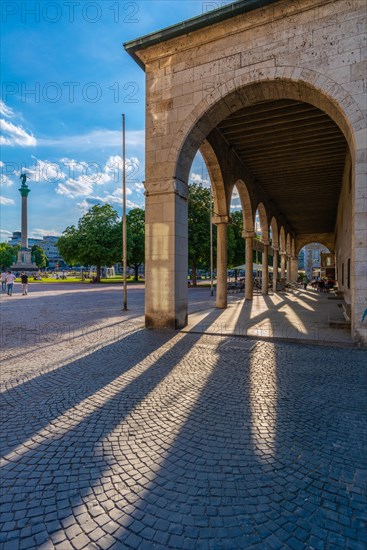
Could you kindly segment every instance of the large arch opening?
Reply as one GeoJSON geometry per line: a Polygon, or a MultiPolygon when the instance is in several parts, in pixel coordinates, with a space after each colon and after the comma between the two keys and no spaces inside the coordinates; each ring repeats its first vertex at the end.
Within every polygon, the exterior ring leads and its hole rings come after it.
{"type": "MultiPolygon", "coordinates": [[[[321,242],[329,237],[335,241],[339,202],[343,186],[347,160],[354,156],[354,142],[351,129],[342,111],[324,95],[314,89],[311,95],[309,83],[285,81],[257,82],[234,90],[212,105],[198,118],[183,142],[175,164],[175,178],[185,182],[188,160],[195,154],[200,141],[215,142],[216,157],[222,169],[223,183],[223,194],[226,198],[226,214],[229,215],[231,197],[234,184],[234,174],[243,176],[236,181],[246,180],[247,185],[242,191],[241,184],[236,183],[243,211],[254,203],[259,205],[264,231],[261,240],[270,246],[270,220],[277,220],[282,229],[276,229],[276,245],[281,278],[294,283],[298,277],[297,256],[300,249],[298,244],[312,234],[318,235],[321,242]]],[[[251,211],[253,218],[244,215],[244,237],[254,237],[255,213],[252,206],[251,211]]],[[[349,169],[349,177],[353,178],[353,171],[349,169]]],[[[195,109],[197,116],[202,104],[195,109]]],[[[351,207],[352,196],[348,199],[351,207]]]]}
{"type": "Polygon", "coordinates": [[[309,281],[328,279],[336,282],[335,257],[331,250],[320,242],[312,242],[303,246],[299,252],[298,257],[298,266],[300,271],[305,274],[309,281]]]}
{"type": "MultiPolygon", "coordinates": [[[[347,244],[337,228],[346,223],[346,211],[352,212],[356,192],[355,165],[356,154],[361,148],[361,136],[354,131],[363,127],[362,115],[356,107],[353,124],[346,114],[350,106],[342,90],[336,85],[332,88],[326,79],[317,87],[317,73],[298,74],[288,77],[266,70],[244,75],[224,84],[197,104],[179,128],[164,162],[160,168],[161,177],[166,181],[174,181],[172,189],[181,197],[185,198],[189,170],[196,152],[206,148],[215,159],[216,171],[220,174],[221,184],[215,190],[220,227],[223,242],[221,246],[224,250],[230,214],[229,209],[233,187],[236,183],[242,206],[247,202],[246,193],[241,191],[238,181],[245,181],[250,204],[263,204],[267,214],[268,233],[267,246],[269,246],[269,225],[273,217],[277,222],[280,276],[291,283],[297,273],[296,265],[301,243],[314,235],[321,242],[330,236],[334,248],[339,248],[339,256],[344,258],[347,244]],[[345,193],[347,199],[342,206],[340,198],[345,193]]],[[[355,301],[354,245],[352,248],[350,284],[348,299],[355,302],[357,315],[362,306],[355,301]]],[[[243,235],[246,242],[246,251],[253,247],[254,226],[245,215],[243,235]]],[[[187,316],[178,318],[174,310],[171,325],[184,326],[187,316]]],[[[245,296],[251,300],[252,292],[245,296]]],[[[352,231],[350,238],[355,239],[352,231]]]]}

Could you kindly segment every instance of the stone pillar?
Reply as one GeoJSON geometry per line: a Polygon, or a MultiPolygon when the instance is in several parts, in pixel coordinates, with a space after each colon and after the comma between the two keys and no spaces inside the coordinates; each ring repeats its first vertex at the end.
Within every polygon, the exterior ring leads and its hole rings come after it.
{"type": "Polygon", "coordinates": [[[216,298],[216,308],[226,309],[227,305],[227,225],[229,222],[228,216],[213,216],[212,221],[217,227],[217,275],[216,298]]]}
{"type": "Polygon", "coordinates": [[[298,275],[298,257],[296,256],[292,256],[291,263],[291,282],[295,284],[297,283],[298,275]]]}
{"type": "Polygon", "coordinates": [[[27,211],[27,207],[28,193],[26,194],[22,194],[22,198],[21,219],[21,248],[23,248],[27,249],[28,247],[28,226],[27,211]]]}
{"type": "Polygon", "coordinates": [[[286,267],[286,254],[285,252],[281,252],[281,279],[285,279],[286,267]]]}
{"type": "Polygon", "coordinates": [[[279,249],[274,247],[273,247],[273,290],[275,293],[277,289],[278,271],[279,251],[279,249]]]}
{"type": "Polygon", "coordinates": [[[252,300],[253,296],[253,246],[254,232],[249,232],[244,230],[242,233],[243,238],[245,239],[246,249],[246,266],[245,289],[245,299],[252,300]]]}
{"type": "Polygon", "coordinates": [[[173,329],[182,328],[187,324],[188,288],[188,218],[187,214],[188,204],[188,187],[186,183],[174,178],[164,181],[146,181],[145,238],[146,287],[145,294],[145,323],[147,328],[173,329]]]}
{"type": "Polygon", "coordinates": [[[30,192],[30,190],[26,183],[27,176],[23,173],[20,178],[23,178],[21,186],[19,189],[22,198],[21,215],[21,248],[25,250],[28,249],[28,228],[27,209],[27,205],[28,195],[30,192]]]}
{"type": "Polygon", "coordinates": [[[291,281],[291,276],[292,278],[291,271],[291,257],[288,253],[287,256],[286,269],[286,273],[287,283],[290,283],[291,281]]]}
{"type": "Polygon", "coordinates": [[[267,295],[268,293],[269,280],[268,263],[269,246],[269,242],[265,241],[264,240],[263,245],[264,247],[262,259],[262,294],[267,295]]]}

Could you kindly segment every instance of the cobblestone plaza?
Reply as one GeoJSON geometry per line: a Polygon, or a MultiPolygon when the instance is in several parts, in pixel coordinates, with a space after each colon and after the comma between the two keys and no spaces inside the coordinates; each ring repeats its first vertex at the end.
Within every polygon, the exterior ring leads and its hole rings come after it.
{"type": "MultiPolygon", "coordinates": [[[[143,328],[143,289],[129,288],[129,312],[122,313],[121,288],[32,285],[30,294],[3,298],[2,335],[2,439],[1,548],[14,550],[18,548],[211,549],[311,549],[332,548],[365,549],[366,545],[366,374],[367,352],[356,349],[285,343],[193,333],[148,331],[143,328]]],[[[190,292],[191,309],[199,308],[205,290],[190,292]]]]}

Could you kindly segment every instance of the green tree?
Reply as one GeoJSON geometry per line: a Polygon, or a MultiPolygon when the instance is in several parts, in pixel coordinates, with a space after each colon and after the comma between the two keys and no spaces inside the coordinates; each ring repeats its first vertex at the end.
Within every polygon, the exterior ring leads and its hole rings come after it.
{"type": "Polygon", "coordinates": [[[35,244],[35,245],[32,246],[31,251],[33,257],[36,264],[38,268],[42,269],[48,265],[48,260],[45,251],[39,246],[35,244]]]}
{"type": "Polygon", "coordinates": [[[189,265],[192,271],[192,281],[194,286],[196,286],[197,274],[197,268],[201,266],[209,266],[210,256],[210,190],[198,184],[191,184],[189,187],[188,210],[188,233],[189,237],[188,244],[188,249],[189,265]]]}
{"type": "Polygon", "coordinates": [[[140,265],[144,263],[145,255],[145,211],[139,208],[135,208],[130,210],[126,217],[127,221],[127,262],[129,266],[135,270],[135,280],[138,281],[138,270],[140,265]]]}
{"type": "Polygon", "coordinates": [[[17,252],[16,248],[6,243],[0,243],[0,266],[3,268],[7,268],[11,266],[14,262],[15,257],[17,252]]]}
{"type": "Polygon", "coordinates": [[[228,265],[231,267],[244,264],[245,262],[245,241],[242,236],[243,224],[243,215],[241,210],[231,212],[232,223],[228,227],[228,265]]]}
{"type": "Polygon", "coordinates": [[[95,265],[97,269],[97,281],[100,282],[101,268],[104,265],[109,267],[116,262],[121,261],[121,254],[122,242],[121,225],[117,220],[117,213],[109,204],[102,205],[95,205],[79,220],[77,228],[73,226],[66,228],[58,242],[58,248],[62,257],[70,264],[95,265]]]}

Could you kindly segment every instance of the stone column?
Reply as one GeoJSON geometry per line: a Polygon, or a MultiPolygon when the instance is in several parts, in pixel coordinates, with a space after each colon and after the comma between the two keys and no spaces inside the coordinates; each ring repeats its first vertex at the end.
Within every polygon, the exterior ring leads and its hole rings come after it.
{"type": "Polygon", "coordinates": [[[273,290],[275,293],[277,289],[278,271],[279,250],[279,249],[274,247],[273,248],[274,253],[273,258],[273,290]]]}
{"type": "Polygon", "coordinates": [[[291,263],[291,282],[295,284],[297,283],[298,275],[298,257],[296,256],[292,256],[291,263]]]}
{"type": "Polygon", "coordinates": [[[230,221],[228,216],[213,216],[212,221],[217,227],[217,275],[216,298],[216,308],[226,309],[227,305],[227,225],[230,221]]]}
{"type": "Polygon", "coordinates": [[[281,279],[285,279],[286,267],[286,254],[285,252],[281,252],[281,279]]]}
{"type": "Polygon", "coordinates": [[[145,238],[146,289],[145,294],[145,323],[147,328],[175,329],[184,327],[187,323],[188,285],[188,219],[187,215],[188,201],[188,187],[186,183],[174,178],[164,181],[146,181],[145,238]]]}
{"type": "MultiPolygon", "coordinates": [[[[20,188],[19,189],[22,198],[21,217],[21,249],[28,250],[28,228],[27,209],[27,205],[28,195],[30,190],[26,183],[26,179],[24,179],[20,188]]],[[[27,178],[23,174],[24,178],[27,178]]]]}
{"type": "Polygon", "coordinates": [[[21,248],[28,248],[28,230],[27,209],[27,204],[28,196],[27,198],[28,192],[26,195],[22,193],[22,199],[21,220],[21,248]]]}
{"type": "Polygon", "coordinates": [[[243,238],[245,239],[246,249],[246,268],[245,289],[245,299],[252,300],[253,296],[253,246],[254,232],[249,232],[244,230],[242,233],[243,238]]]}
{"type": "Polygon", "coordinates": [[[264,251],[263,249],[262,264],[262,294],[267,295],[268,293],[269,278],[268,265],[269,241],[263,241],[264,251]]]}
{"type": "Polygon", "coordinates": [[[287,283],[290,283],[291,281],[291,257],[288,253],[287,255],[286,269],[286,273],[287,283]]]}

